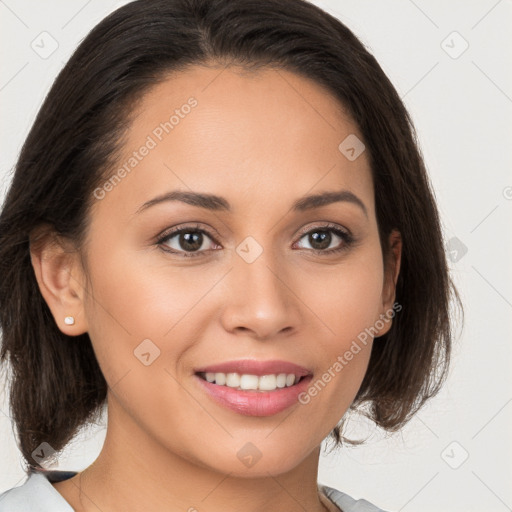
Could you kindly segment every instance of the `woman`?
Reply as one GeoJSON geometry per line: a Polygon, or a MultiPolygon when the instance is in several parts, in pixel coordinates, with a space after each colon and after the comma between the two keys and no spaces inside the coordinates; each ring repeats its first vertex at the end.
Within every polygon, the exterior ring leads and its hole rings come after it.
{"type": "Polygon", "coordinates": [[[10,405],[29,479],[0,496],[0,510],[104,511],[125,510],[252,510],[323,511],[380,510],[377,506],[316,482],[320,445],[328,435],[341,446],[343,422],[350,411],[362,411],[387,431],[399,430],[439,388],[446,374],[452,344],[448,302],[457,294],[448,275],[437,209],[407,111],[382,69],[351,32],[336,19],[304,0],[149,0],[132,2],[107,17],[90,32],[57,78],[24,145],[0,218],[0,318],[3,335],[0,359],[12,365],[10,405]],[[49,463],[86,423],[98,417],[106,405],[108,413],[107,435],[99,458],[82,472],[48,471],[49,463]]]}

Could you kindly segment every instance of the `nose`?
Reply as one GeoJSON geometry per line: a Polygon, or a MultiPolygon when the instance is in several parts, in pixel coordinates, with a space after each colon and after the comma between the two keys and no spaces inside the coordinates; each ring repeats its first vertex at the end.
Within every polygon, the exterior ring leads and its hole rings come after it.
{"type": "Polygon", "coordinates": [[[237,254],[233,260],[233,267],[226,278],[222,300],[224,304],[222,311],[221,319],[223,326],[228,332],[235,333],[239,332],[260,340],[266,340],[281,336],[285,337],[290,335],[298,329],[301,321],[300,301],[297,296],[296,281],[291,278],[284,261],[279,262],[271,256],[271,251],[264,250],[255,261],[250,262],[237,254]]]}

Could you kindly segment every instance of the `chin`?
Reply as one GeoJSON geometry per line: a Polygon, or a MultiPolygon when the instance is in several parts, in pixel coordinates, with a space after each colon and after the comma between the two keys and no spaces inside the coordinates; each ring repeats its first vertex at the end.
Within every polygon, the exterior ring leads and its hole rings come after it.
{"type": "Polygon", "coordinates": [[[268,446],[265,448],[258,449],[256,443],[247,442],[239,449],[233,453],[233,457],[223,458],[223,464],[219,467],[219,459],[216,459],[217,470],[223,473],[229,473],[232,477],[247,478],[268,478],[269,474],[273,476],[287,473],[291,471],[303,462],[307,455],[306,453],[302,454],[300,450],[293,450],[293,447],[297,448],[299,445],[296,440],[289,444],[286,450],[274,449],[268,446]]]}

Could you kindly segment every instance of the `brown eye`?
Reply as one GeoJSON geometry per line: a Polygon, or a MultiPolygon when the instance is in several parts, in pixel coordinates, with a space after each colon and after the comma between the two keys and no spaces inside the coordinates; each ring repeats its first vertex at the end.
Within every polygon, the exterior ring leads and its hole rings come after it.
{"type": "Polygon", "coordinates": [[[328,254],[344,250],[349,247],[353,240],[350,234],[343,231],[337,227],[329,226],[321,226],[313,229],[305,233],[301,238],[306,240],[310,247],[304,247],[314,252],[320,254],[328,254]]]}
{"type": "Polygon", "coordinates": [[[203,230],[196,227],[183,227],[166,233],[159,239],[157,243],[165,247],[164,250],[186,257],[193,256],[198,256],[208,251],[212,247],[209,247],[208,240],[210,240],[213,244],[213,239],[203,230]]]}

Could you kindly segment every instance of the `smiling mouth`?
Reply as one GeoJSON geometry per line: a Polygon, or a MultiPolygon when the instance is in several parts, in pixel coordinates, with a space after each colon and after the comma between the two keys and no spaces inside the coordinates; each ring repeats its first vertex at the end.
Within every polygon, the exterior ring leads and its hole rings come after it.
{"type": "Polygon", "coordinates": [[[276,391],[294,386],[303,380],[311,376],[301,376],[290,373],[269,374],[260,376],[248,374],[214,372],[197,372],[196,375],[206,381],[217,386],[226,387],[241,391],[264,392],[276,391]]]}

